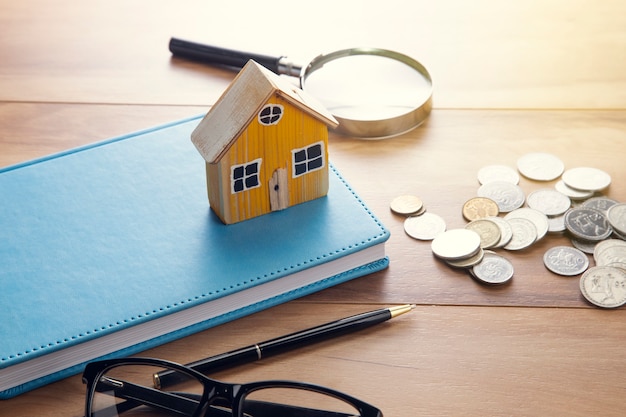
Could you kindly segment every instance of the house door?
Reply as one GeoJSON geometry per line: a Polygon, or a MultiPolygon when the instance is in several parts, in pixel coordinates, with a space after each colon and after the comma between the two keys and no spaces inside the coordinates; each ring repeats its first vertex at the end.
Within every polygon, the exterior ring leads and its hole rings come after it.
{"type": "Polygon", "coordinates": [[[278,168],[273,173],[269,183],[270,203],[270,207],[272,211],[282,210],[288,207],[289,201],[288,179],[287,174],[287,170],[283,168],[278,168]]]}

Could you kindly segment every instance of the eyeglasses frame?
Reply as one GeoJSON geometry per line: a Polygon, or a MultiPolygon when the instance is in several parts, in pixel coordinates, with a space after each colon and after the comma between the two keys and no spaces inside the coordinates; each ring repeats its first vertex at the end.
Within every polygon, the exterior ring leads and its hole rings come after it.
{"type": "MultiPolygon", "coordinates": [[[[87,364],[84,370],[82,378],[83,382],[87,386],[85,407],[85,416],[90,417],[92,412],[91,408],[97,383],[100,379],[109,369],[125,365],[148,365],[167,368],[187,374],[197,379],[203,386],[203,392],[194,416],[202,415],[206,410],[217,399],[230,401],[232,416],[239,417],[243,416],[241,409],[242,401],[248,393],[261,389],[270,388],[292,388],[310,391],[330,396],[343,401],[353,406],[360,413],[360,417],[382,417],[382,412],[377,408],[352,396],[330,388],[315,384],[286,380],[270,380],[239,384],[222,382],[211,378],[189,367],[167,360],[143,357],[122,358],[94,361],[87,364]]],[[[146,390],[144,387],[132,386],[145,395],[149,395],[164,404],[165,399],[183,404],[186,399],[177,395],[172,397],[168,392],[150,389],[146,390]]]]}

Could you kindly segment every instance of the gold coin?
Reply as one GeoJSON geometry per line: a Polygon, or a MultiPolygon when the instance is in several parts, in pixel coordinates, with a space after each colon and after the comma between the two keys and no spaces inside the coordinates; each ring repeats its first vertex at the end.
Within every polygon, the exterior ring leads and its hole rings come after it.
{"type": "Polygon", "coordinates": [[[488,219],[478,219],[472,221],[465,226],[466,229],[475,231],[480,236],[481,242],[481,248],[491,248],[496,246],[499,242],[501,238],[501,230],[499,226],[494,222],[488,219]]]}
{"type": "Polygon", "coordinates": [[[467,258],[463,258],[458,260],[446,260],[445,262],[449,265],[456,268],[471,268],[475,265],[482,261],[485,253],[481,248],[476,254],[467,258]]]}
{"type": "Polygon", "coordinates": [[[411,195],[403,195],[393,199],[390,204],[390,208],[393,212],[397,214],[406,216],[413,215],[419,212],[423,209],[423,204],[422,200],[418,197],[411,195]]]}
{"type": "Polygon", "coordinates": [[[465,202],[462,208],[462,212],[463,216],[466,220],[470,221],[498,215],[499,211],[498,204],[492,199],[484,197],[474,197],[465,202]]]}

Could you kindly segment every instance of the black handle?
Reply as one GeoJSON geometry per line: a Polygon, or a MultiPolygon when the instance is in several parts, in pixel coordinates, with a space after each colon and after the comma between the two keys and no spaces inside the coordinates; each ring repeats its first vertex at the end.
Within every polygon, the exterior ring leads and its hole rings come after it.
{"type": "Polygon", "coordinates": [[[197,61],[238,68],[241,68],[251,59],[275,73],[279,75],[279,61],[284,57],[275,57],[259,54],[239,51],[208,45],[188,41],[176,38],[171,38],[169,44],[169,49],[172,54],[176,56],[197,61]]]}

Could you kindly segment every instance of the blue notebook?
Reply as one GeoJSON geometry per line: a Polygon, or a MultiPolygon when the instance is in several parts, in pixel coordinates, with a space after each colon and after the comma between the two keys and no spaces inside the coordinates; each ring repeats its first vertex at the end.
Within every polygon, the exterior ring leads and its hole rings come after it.
{"type": "Polygon", "coordinates": [[[84,364],[94,359],[135,354],[150,348],[387,267],[388,261],[383,247],[390,234],[332,166],[328,196],[233,225],[224,225],[210,209],[206,194],[205,164],[188,137],[200,118],[192,118],[0,170],[0,398],[7,398],[82,371],[84,364]]]}

